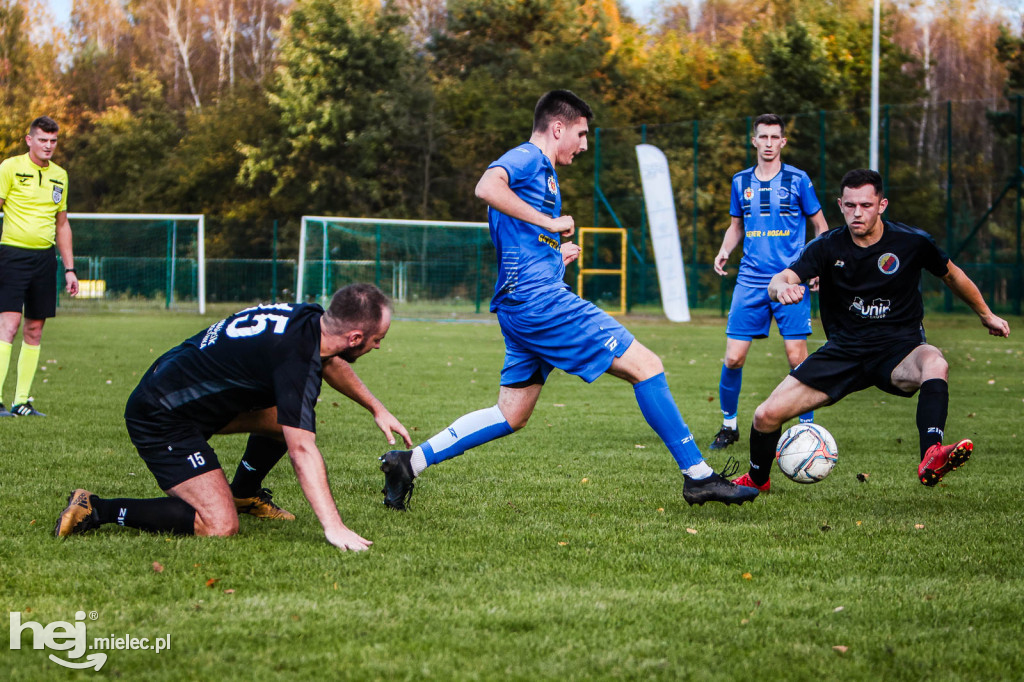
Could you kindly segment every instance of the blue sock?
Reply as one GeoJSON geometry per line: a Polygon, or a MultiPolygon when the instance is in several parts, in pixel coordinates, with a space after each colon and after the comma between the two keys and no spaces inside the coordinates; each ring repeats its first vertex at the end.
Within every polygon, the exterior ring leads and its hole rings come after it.
{"type": "Polygon", "coordinates": [[[799,420],[800,423],[813,423],[814,419],[814,411],[812,410],[807,412],[800,415],[799,420]]]}
{"type": "Polygon", "coordinates": [[[723,364],[721,373],[719,389],[721,410],[725,419],[735,419],[738,411],[738,400],[742,383],[742,367],[733,369],[729,368],[723,364]]]}
{"type": "Polygon", "coordinates": [[[635,395],[641,411],[647,422],[665,443],[681,469],[686,469],[704,461],[688,427],[685,423],[671,394],[664,372],[634,385],[635,395]]]}
{"type": "Polygon", "coordinates": [[[496,405],[489,408],[473,412],[460,417],[447,428],[420,445],[428,466],[438,463],[457,456],[472,448],[513,433],[514,431],[496,405]]]}

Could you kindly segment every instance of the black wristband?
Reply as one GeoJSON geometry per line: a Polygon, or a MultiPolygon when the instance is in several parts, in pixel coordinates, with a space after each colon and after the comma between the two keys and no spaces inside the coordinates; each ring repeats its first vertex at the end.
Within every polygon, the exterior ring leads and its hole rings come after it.
{"type": "Polygon", "coordinates": [[[73,268],[65,268],[64,272],[66,273],[64,274],[71,273],[75,273],[77,276],[77,272],[76,269],[72,267],[73,268]]]}

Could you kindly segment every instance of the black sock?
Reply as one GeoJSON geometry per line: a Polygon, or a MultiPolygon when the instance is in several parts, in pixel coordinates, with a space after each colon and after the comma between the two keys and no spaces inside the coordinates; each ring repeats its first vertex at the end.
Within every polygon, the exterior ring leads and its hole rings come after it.
{"type": "Polygon", "coordinates": [[[781,428],[769,433],[763,433],[757,430],[752,425],[750,435],[750,467],[749,476],[756,485],[762,486],[769,480],[772,463],[775,457],[776,448],[781,434],[781,428]]]}
{"type": "Polygon", "coordinates": [[[100,523],[114,523],[150,532],[170,532],[182,535],[194,535],[195,509],[179,498],[171,497],[144,499],[101,499],[94,495],[89,500],[99,516],[100,523]]]}
{"type": "Polygon", "coordinates": [[[922,461],[928,448],[937,443],[942,442],[948,410],[948,382],[941,379],[930,379],[921,384],[919,391],[916,420],[919,433],[920,453],[922,461]]]}
{"type": "Polygon", "coordinates": [[[230,486],[234,497],[243,498],[256,496],[260,492],[264,478],[288,450],[285,442],[264,436],[252,434],[248,440],[245,452],[238,466],[230,486]]]}

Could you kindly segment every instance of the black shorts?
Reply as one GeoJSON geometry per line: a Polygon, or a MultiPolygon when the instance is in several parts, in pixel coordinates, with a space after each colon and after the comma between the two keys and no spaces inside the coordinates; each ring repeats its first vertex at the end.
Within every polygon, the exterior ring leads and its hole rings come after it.
{"type": "Polygon", "coordinates": [[[835,345],[830,341],[809,356],[789,374],[804,384],[828,395],[833,404],[847,395],[874,386],[888,393],[902,397],[912,397],[916,391],[906,392],[894,386],[891,381],[891,373],[913,350],[925,342],[921,339],[911,339],[904,341],[898,341],[882,348],[852,348],[835,345]]]}
{"type": "Polygon", "coordinates": [[[166,491],[181,483],[208,472],[221,469],[216,453],[207,441],[213,433],[206,433],[196,424],[176,419],[160,407],[151,405],[136,390],[129,398],[125,411],[125,421],[129,435],[139,454],[156,479],[161,489],[166,491]]]}
{"type": "Polygon", "coordinates": [[[0,246],[0,312],[13,312],[22,313],[27,319],[44,319],[54,317],[56,312],[57,284],[57,259],[54,247],[38,250],[21,248],[4,244],[0,246]]]}

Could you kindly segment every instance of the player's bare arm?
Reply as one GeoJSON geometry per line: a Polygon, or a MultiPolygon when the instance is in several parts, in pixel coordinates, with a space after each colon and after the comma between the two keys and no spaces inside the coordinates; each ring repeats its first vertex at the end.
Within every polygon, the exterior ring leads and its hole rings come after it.
{"type": "MultiPolygon", "coordinates": [[[[56,246],[65,270],[74,269],[74,260],[72,246],[72,236],[71,227],[65,210],[56,214],[56,229],[55,236],[56,246]]],[[[76,272],[65,272],[66,291],[72,296],[76,296],[79,291],[79,283],[76,272]]]]}
{"type": "Polygon", "coordinates": [[[714,262],[714,269],[717,274],[724,276],[728,274],[724,267],[728,260],[730,255],[735,248],[742,240],[744,235],[742,221],[741,217],[731,216],[731,220],[729,228],[727,228],[720,250],[716,256],[714,262]]]}
{"type": "Polygon", "coordinates": [[[502,167],[492,167],[485,172],[476,186],[475,195],[491,208],[511,217],[537,226],[550,232],[568,237],[574,235],[575,227],[573,217],[566,215],[554,218],[539,211],[517,196],[510,188],[508,174],[502,167]]]}
{"type": "Polygon", "coordinates": [[[302,490],[323,527],[327,539],[331,544],[344,550],[362,551],[368,549],[372,543],[346,527],[341,518],[329,486],[325,465],[321,454],[315,443],[315,436],[312,432],[288,426],[282,426],[290,457],[302,490]]]}
{"type": "Polygon", "coordinates": [[[822,210],[819,210],[818,212],[811,216],[809,218],[814,229],[814,234],[815,238],[828,231],[828,226],[822,210]]]}
{"type": "Polygon", "coordinates": [[[394,434],[401,436],[406,445],[411,447],[412,443],[411,438],[407,430],[373,394],[358,376],[349,362],[337,356],[333,356],[323,362],[323,378],[330,386],[369,411],[373,416],[375,422],[387,439],[389,444],[395,444],[394,434]]]}
{"type": "Polygon", "coordinates": [[[786,305],[798,303],[803,299],[804,293],[804,289],[801,285],[801,280],[795,272],[787,268],[773,277],[768,286],[768,292],[770,299],[786,305]]]}
{"type": "Polygon", "coordinates": [[[947,265],[947,274],[942,277],[942,281],[979,316],[982,323],[989,331],[990,335],[1008,338],[1010,331],[1007,321],[995,315],[986,304],[980,291],[972,280],[957,266],[950,260],[947,265]]]}

